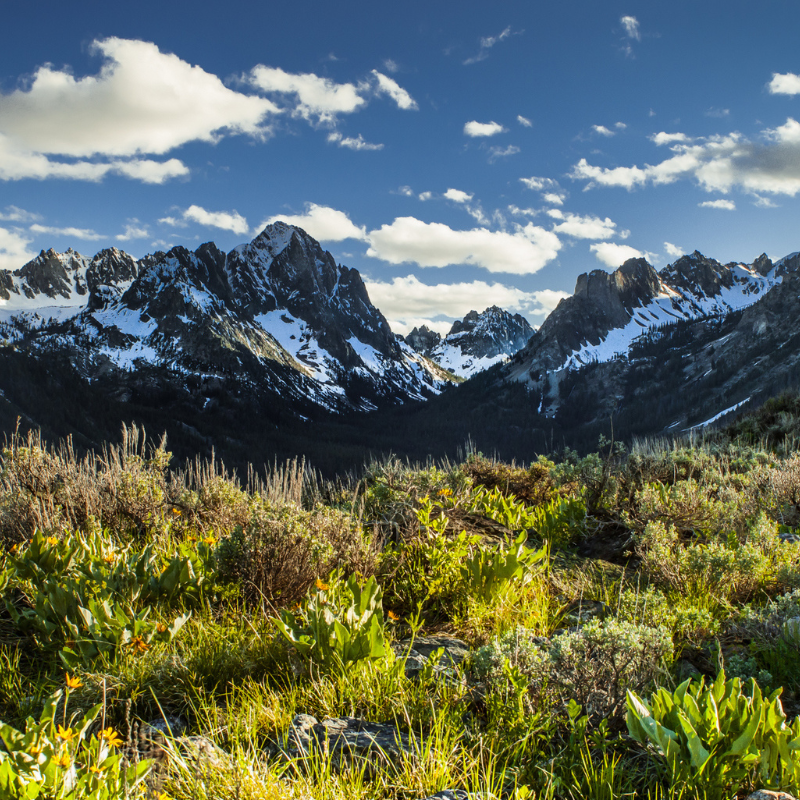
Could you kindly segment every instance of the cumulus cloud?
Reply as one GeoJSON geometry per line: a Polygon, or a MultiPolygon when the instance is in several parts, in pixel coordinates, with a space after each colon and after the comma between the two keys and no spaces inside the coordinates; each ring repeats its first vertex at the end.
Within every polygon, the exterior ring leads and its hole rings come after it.
{"type": "Polygon", "coordinates": [[[565,214],[558,209],[551,209],[547,212],[550,217],[560,221],[552,228],[555,232],[564,234],[574,238],[600,240],[610,238],[617,235],[616,224],[609,218],[601,219],[595,216],[585,216],[569,213],[565,214]]]}
{"type": "Polygon", "coordinates": [[[789,73],[781,74],[777,73],[773,73],[772,79],[768,85],[768,89],[771,94],[776,94],[793,95],[800,94],[800,75],[789,73]]]}
{"type": "Polygon", "coordinates": [[[528,188],[532,190],[539,191],[556,187],[558,185],[556,181],[552,179],[541,177],[531,177],[529,178],[520,178],[519,180],[528,188]]]}
{"type": "Polygon", "coordinates": [[[544,192],[542,196],[543,201],[548,203],[552,205],[559,206],[563,205],[564,201],[564,195],[559,193],[551,192],[544,192]]]}
{"type": "Polygon", "coordinates": [[[40,153],[35,153],[18,146],[0,132],[0,180],[18,180],[27,178],[41,180],[52,178],[98,182],[110,174],[118,174],[141,180],[147,183],[160,184],[172,178],[189,175],[189,169],[178,159],[170,159],[164,162],[155,161],[150,159],[137,159],[102,161],[90,161],[82,160],[67,162],[53,160],[40,153]]]}
{"type": "Polygon", "coordinates": [[[521,208],[513,204],[508,206],[508,210],[512,215],[533,217],[538,215],[540,212],[540,210],[531,208],[521,208]]]}
{"type": "MultiPolygon", "coordinates": [[[[192,205],[182,213],[182,222],[192,222],[202,225],[230,231],[237,234],[244,234],[250,230],[246,219],[236,211],[211,212],[197,205],[192,205]]],[[[166,217],[158,221],[168,223],[175,223],[174,217],[166,217]]],[[[146,231],[143,235],[147,237],[146,231]]]]}
{"type": "Polygon", "coordinates": [[[82,229],[75,227],[59,227],[45,226],[37,223],[30,225],[29,229],[32,233],[43,235],[59,236],[90,241],[97,241],[105,238],[104,235],[96,233],[93,229],[82,229]]]}
{"type": "Polygon", "coordinates": [[[599,242],[590,246],[590,249],[600,261],[610,267],[617,268],[627,260],[633,258],[641,258],[645,255],[640,251],[630,246],[609,242],[599,242]]]}
{"type": "Polygon", "coordinates": [[[525,127],[532,127],[533,124],[532,121],[521,115],[517,115],[517,121],[525,127]]]}
{"type": "Polygon", "coordinates": [[[475,121],[469,121],[464,126],[463,133],[470,137],[490,137],[507,131],[501,124],[494,122],[483,123],[475,121]]]}
{"type": "Polygon", "coordinates": [[[520,147],[513,145],[509,145],[505,147],[497,146],[489,148],[489,160],[493,161],[499,158],[511,156],[520,152],[520,147]]]}
{"type": "Polygon", "coordinates": [[[405,110],[417,110],[418,106],[416,102],[407,91],[400,86],[397,82],[374,69],[372,73],[377,82],[377,94],[387,94],[391,99],[395,101],[399,108],[405,110]]]}
{"type": "Polygon", "coordinates": [[[726,199],[719,199],[715,200],[702,202],[697,205],[700,207],[711,208],[734,211],[737,208],[734,201],[726,199]]]}
{"type": "Polygon", "coordinates": [[[450,188],[444,193],[444,197],[455,202],[463,204],[471,201],[474,195],[457,189],[450,188]]]}
{"type": "Polygon", "coordinates": [[[443,267],[449,265],[468,264],[484,268],[492,272],[504,272],[518,274],[529,274],[537,271],[556,256],[562,244],[555,233],[530,224],[517,227],[514,233],[492,231],[482,228],[467,230],[454,230],[443,223],[426,223],[413,217],[401,217],[372,231],[367,235],[370,246],[366,254],[394,264],[415,263],[422,267],[443,267]]]}
{"type": "Polygon", "coordinates": [[[154,43],[112,38],[94,41],[90,50],[104,61],[98,74],[77,78],[67,70],[58,70],[47,64],[39,68],[25,87],[0,95],[0,179],[41,178],[55,177],[98,181],[110,172],[156,184],[189,172],[176,158],[164,163],[140,158],[145,154],[161,155],[190,141],[216,142],[226,134],[264,135],[266,118],[279,110],[266,98],[242,94],[226,87],[219,78],[170,54],[162,53],[154,43]],[[64,156],[81,160],[64,162],[49,157],[64,156]]]}
{"type": "Polygon", "coordinates": [[[615,127],[619,130],[624,130],[627,128],[627,124],[623,122],[619,121],[615,123],[615,127]]]}
{"type": "Polygon", "coordinates": [[[800,123],[789,117],[784,125],[763,131],[760,141],[752,141],[737,133],[710,137],[693,144],[677,142],[671,145],[673,156],[655,165],[607,168],[591,165],[583,158],[571,171],[572,179],[589,181],[587,188],[595,185],[623,187],[629,189],[648,184],[667,184],[683,179],[694,178],[704,190],[726,193],[736,188],[753,193],[782,194],[794,196],[800,192],[800,123]]]}
{"type": "Polygon", "coordinates": [[[669,242],[664,242],[664,248],[668,255],[672,257],[678,258],[684,255],[684,250],[677,246],[669,242]]]}
{"type": "Polygon", "coordinates": [[[410,186],[406,185],[398,187],[397,193],[403,196],[407,196],[409,197],[414,196],[414,193],[410,186]]]}
{"type": "Polygon", "coordinates": [[[418,194],[418,199],[423,202],[429,200],[433,197],[433,191],[424,191],[418,194]]]}
{"type": "Polygon", "coordinates": [[[399,72],[399,65],[394,60],[386,58],[383,63],[384,67],[388,72],[395,73],[399,72]]]}
{"type": "Polygon", "coordinates": [[[348,114],[357,111],[367,103],[367,99],[362,95],[366,88],[352,83],[339,84],[327,78],[311,73],[291,74],[279,68],[258,65],[251,70],[249,79],[253,86],[267,93],[277,95],[292,95],[296,102],[291,111],[292,115],[320,122],[333,122],[339,114],[348,114]]]}
{"type": "Polygon", "coordinates": [[[611,137],[615,135],[615,133],[606,127],[602,125],[593,125],[592,128],[596,133],[605,137],[611,137]]]}
{"type": "Polygon", "coordinates": [[[488,283],[483,281],[461,282],[450,284],[424,284],[412,274],[385,282],[367,280],[366,285],[371,300],[388,318],[392,328],[405,334],[413,327],[423,323],[443,334],[449,331],[450,323],[431,323],[430,318],[442,315],[457,319],[463,318],[470,310],[481,311],[492,305],[523,314],[527,319],[543,318],[568,294],[564,292],[549,290],[526,292],[518,288],[498,283],[488,283]]]}
{"type": "Polygon", "coordinates": [[[39,222],[42,218],[40,214],[30,212],[13,205],[5,206],[5,210],[0,212],[0,221],[7,221],[24,223],[39,222]]]}
{"type": "Polygon", "coordinates": [[[488,58],[490,49],[495,46],[498,42],[502,41],[512,35],[512,33],[522,33],[522,31],[517,32],[513,32],[509,25],[499,34],[495,36],[482,37],[480,41],[480,47],[478,53],[474,56],[467,59],[462,64],[468,65],[482,61],[488,58]]]}
{"type": "Polygon", "coordinates": [[[689,137],[685,134],[680,132],[673,133],[659,132],[650,137],[653,142],[657,145],[667,145],[679,142],[681,143],[690,141],[689,137]]]}
{"type": "Polygon", "coordinates": [[[637,41],[641,41],[641,36],[639,22],[636,17],[626,15],[626,16],[621,17],[620,22],[624,29],[627,37],[637,41]]]}
{"type": "Polygon", "coordinates": [[[322,206],[312,203],[307,203],[305,213],[300,215],[291,215],[281,214],[271,217],[263,222],[259,229],[280,220],[303,229],[311,236],[319,241],[337,242],[347,239],[354,239],[363,240],[366,236],[365,229],[355,225],[346,213],[330,207],[322,206]]]}
{"type": "MultiPolygon", "coordinates": [[[[0,227],[0,269],[7,270],[16,270],[35,257],[35,253],[28,249],[31,240],[21,232],[0,227]]],[[[0,307],[2,307],[3,300],[0,298],[0,307]]]]}
{"type": "Polygon", "coordinates": [[[356,137],[344,137],[339,131],[332,131],[326,139],[330,142],[337,143],[339,146],[358,151],[364,150],[369,151],[381,150],[385,146],[381,143],[370,143],[364,140],[361,134],[356,137]]]}
{"type": "Polygon", "coordinates": [[[127,224],[123,233],[116,236],[116,240],[123,242],[131,241],[137,239],[146,238],[150,235],[147,228],[141,226],[138,220],[134,219],[127,224]]]}

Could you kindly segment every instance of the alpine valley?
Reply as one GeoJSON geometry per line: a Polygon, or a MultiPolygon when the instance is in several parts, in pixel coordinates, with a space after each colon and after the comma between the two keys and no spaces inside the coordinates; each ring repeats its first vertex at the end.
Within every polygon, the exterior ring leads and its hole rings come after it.
{"type": "Polygon", "coordinates": [[[38,425],[50,437],[72,435],[81,448],[118,437],[121,422],[140,422],[152,433],[167,432],[171,450],[181,457],[214,450],[232,465],[302,454],[326,472],[359,466],[370,453],[392,452],[416,458],[454,454],[467,443],[506,458],[526,459],[561,446],[592,448],[601,433],[623,437],[683,432],[713,424],[797,382],[800,375],[800,254],[773,263],[764,254],[751,264],[721,264],[696,252],[658,271],[642,259],[628,261],[611,274],[599,269],[579,277],[574,294],[561,302],[535,333],[524,318],[495,307],[470,313],[443,338],[423,326],[400,338],[370,301],[359,272],[341,265],[302,229],[278,221],[226,255],[210,242],[193,252],[181,247],[136,259],[114,248],[87,258],[75,252],[44,252],[15,272],[0,272],[0,423],[5,431],[38,425]]]}

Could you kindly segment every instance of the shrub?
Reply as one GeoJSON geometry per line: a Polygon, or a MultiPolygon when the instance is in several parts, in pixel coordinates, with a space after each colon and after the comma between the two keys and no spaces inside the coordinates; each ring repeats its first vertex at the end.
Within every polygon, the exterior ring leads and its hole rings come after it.
{"type": "Polygon", "coordinates": [[[642,690],[653,686],[658,676],[664,674],[672,659],[672,642],[668,631],[662,627],[654,628],[611,619],[603,621],[594,620],[575,631],[569,631],[556,636],[549,642],[522,629],[511,631],[477,652],[472,663],[476,675],[487,680],[490,685],[504,679],[504,665],[506,661],[528,679],[532,709],[543,696],[560,703],[572,698],[582,706],[593,724],[607,718],[617,724],[621,724],[628,689],[642,690]]]}
{"type": "Polygon", "coordinates": [[[372,574],[376,557],[373,543],[356,520],[346,513],[319,505],[310,510],[305,510],[291,503],[258,509],[245,527],[238,527],[219,544],[218,560],[221,579],[241,582],[244,597],[251,604],[263,603],[281,606],[290,606],[300,601],[319,576],[328,574],[338,567],[365,575],[372,574]]]}
{"type": "Polygon", "coordinates": [[[498,462],[479,455],[473,455],[466,462],[463,467],[465,473],[474,483],[489,490],[498,489],[505,495],[512,494],[528,505],[538,505],[549,498],[554,488],[554,483],[551,477],[551,470],[555,464],[542,457],[528,468],[519,467],[498,462]]]}
{"type": "Polygon", "coordinates": [[[777,524],[772,522],[763,513],[758,516],[744,536],[742,541],[732,532],[726,538],[718,537],[705,543],[683,544],[676,529],[661,522],[649,522],[637,543],[637,552],[642,559],[642,567],[651,579],[682,594],[697,597],[708,595],[723,601],[746,601],[761,590],[773,590],[776,585],[792,585],[800,580],[800,549],[780,541],[777,524]]]}

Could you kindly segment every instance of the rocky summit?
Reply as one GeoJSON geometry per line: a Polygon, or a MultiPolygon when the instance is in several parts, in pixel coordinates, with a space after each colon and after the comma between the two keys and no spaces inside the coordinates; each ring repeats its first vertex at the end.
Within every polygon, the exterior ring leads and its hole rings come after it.
{"type": "Polygon", "coordinates": [[[335,411],[369,409],[437,394],[448,379],[444,372],[393,334],[382,314],[372,305],[359,272],[341,265],[302,229],[278,222],[268,226],[252,241],[226,254],[209,242],[192,252],[182,246],[136,259],[116,249],[105,250],[89,259],[70,249],[66,253],[44,252],[14,273],[0,272],[0,335],[7,346],[38,358],[60,354],[89,382],[113,373],[129,385],[126,376],[156,368],[191,391],[203,406],[213,404],[214,394],[231,379],[254,393],[279,395],[283,401],[335,411]]]}
{"type": "Polygon", "coordinates": [[[406,343],[455,375],[467,378],[513,355],[526,345],[534,330],[521,314],[513,314],[496,306],[492,306],[480,313],[472,309],[462,320],[454,322],[448,334],[444,337],[424,326],[412,330],[405,338],[406,343]]]}

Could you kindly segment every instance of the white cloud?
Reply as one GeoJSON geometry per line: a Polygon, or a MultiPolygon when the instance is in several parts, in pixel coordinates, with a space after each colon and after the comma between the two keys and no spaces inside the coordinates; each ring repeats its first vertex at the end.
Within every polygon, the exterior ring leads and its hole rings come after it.
{"type": "Polygon", "coordinates": [[[331,80],[312,73],[291,74],[279,68],[258,65],[251,70],[249,79],[252,84],[263,91],[274,95],[293,95],[296,99],[296,103],[290,112],[295,116],[320,122],[333,122],[339,114],[347,114],[355,112],[366,104],[367,100],[362,93],[366,93],[368,87],[350,83],[338,84],[331,80]]]}
{"type": "Polygon", "coordinates": [[[509,145],[505,147],[494,146],[489,149],[490,161],[494,161],[498,158],[506,157],[520,153],[520,147],[513,145],[509,145]]]}
{"type": "Polygon", "coordinates": [[[406,90],[399,86],[396,81],[381,73],[374,69],[372,73],[378,83],[377,94],[385,93],[392,98],[401,110],[417,110],[418,106],[416,102],[406,90]]]}
{"type": "Polygon", "coordinates": [[[126,224],[124,232],[116,236],[117,241],[125,242],[137,239],[146,238],[150,236],[150,234],[146,227],[140,225],[138,220],[135,219],[126,224]]]}
{"type": "Polygon", "coordinates": [[[138,179],[148,183],[160,184],[173,177],[188,175],[189,170],[180,160],[172,158],[165,162],[159,162],[148,159],[114,160],[109,162],[84,161],[65,162],[55,161],[40,153],[35,153],[18,146],[12,140],[0,133],[0,180],[18,180],[27,178],[41,180],[52,178],[80,180],[97,182],[110,174],[119,174],[138,179]]]}
{"type": "Polygon", "coordinates": [[[407,196],[409,197],[414,196],[414,193],[410,186],[405,185],[398,188],[397,193],[403,196],[407,196]]]}
{"type": "Polygon", "coordinates": [[[61,228],[57,227],[45,226],[37,223],[30,226],[29,230],[35,234],[67,237],[92,241],[97,241],[105,238],[104,235],[97,233],[90,229],[82,229],[74,227],[65,227],[61,228]]]}
{"type": "Polygon", "coordinates": [[[464,231],[454,230],[442,223],[426,223],[413,217],[400,217],[367,235],[370,246],[366,254],[394,264],[415,263],[422,267],[443,267],[449,265],[468,264],[484,268],[492,272],[503,272],[519,274],[529,274],[537,271],[556,257],[561,245],[556,234],[528,223],[525,227],[517,226],[515,233],[489,231],[481,228],[464,231]]]}
{"type": "Polygon", "coordinates": [[[9,270],[16,270],[35,257],[35,253],[29,250],[30,239],[20,232],[0,227],[0,269],[9,270]]]}
{"type": "Polygon", "coordinates": [[[471,201],[474,195],[457,189],[450,188],[444,193],[444,197],[455,202],[463,204],[471,201]]]}
{"type": "Polygon", "coordinates": [[[641,35],[638,20],[632,16],[622,16],[620,21],[628,37],[637,41],[641,41],[641,35]]]}
{"type": "Polygon", "coordinates": [[[702,202],[697,205],[700,207],[711,208],[735,211],[736,206],[734,201],[726,199],[715,200],[702,202]]]}
{"type": "Polygon", "coordinates": [[[653,142],[658,146],[673,144],[677,142],[686,142],[690,141],[689,137],[686,134],[678,132],[675,133],[659,132],[650,137],[653,142]]]}
{"type": "Polygon", "coordinates": [[[192,205],[182,213],[184,220],[194,222],[204,226],[215,227],[223,230],[227,230],[237,234],[245,234],[250,230],[246,219],[236,211],[211,212],[197,205],[192,205]]]}
{"type": "Polygon", "coordinates": [[[645,255],[640,251],[630,246],[608,242],[599,242],[590,246],[590,249],[600,261],[610,267],[617,268],[626,261],[632,258],[641,258],[645,255]]]}
{"type": "Polygon", "coordinates": [[[664,248],[667,254],[672,257],[678,258],[684,255],[684,251],[680,247],[673,244],[669,242],[664,242],[664,248]]]}
{"type": "MultiPolygon", "coordinates": [[[[480,47],[479,51],[476,55],[465,60],[462,64],[467,65],[480,62],[488,58],[489,50],[496,44],[512,35],[512,30],[509,25],[501,33],[496,36],[482,37],[480,41],[480,47]]],[[[523,33],[521,31],[517,33],[523,33]]]]}
{"type": "Polygon", "coordinates": [[[472,137],[490,137],[507,131],[502,125],[493,121],[488,123],[483,123],[475,121],[469,121],[464,126],[463,131],[465,135],[472,137]]]}
{"type": "Polygon", "coordinates": [[[399,72],[399,66],[394,60],[386,58],[383,63],[384,67],[388,72],[395,73],[399,72]]]}
{"type": "Polygon", "coordinates": [[[333,131],[328,135],[327,140],[338,144],[339,146],[358,151],[364,150],[369,151],[374,151],[383,149],[384,145],[381,143],[370,143],[364,140],[361,134],[356,137],[344,137],[339,131],[333,131]]]}
{"type": "Polygon", "coordinates": [[[0,221],[7,221],[24,223],[39,222],[42,218],[40,214],[30,212],[13,205],[5,206],[5,211],[0,212],[0,221]]]}
{"type": "Polygon", "coordinates": [[[288,215],[282,214],[276,215],[264,221],[258,230],[279,220],[301,228],[318,241],[338,242],[347,239],[363,240],[366,236],[364,227],[360,228],[354,224],[346,213],[332,208],[311,203],[307,203],[305,213],[301,215],[288,215]]]}
{"type": "Polygon", "coordinates": [[[774,73],[772,79],[768,85],[769,93],[774,94],[795,95],[800,93],[800,75],[789,73],[782,74],[774,73]]]}
{"type": "MultiPolygon", "coordinates": [[[[265,98],[241,94],[226,87],[219,78],[170,54],[161,53],[154,43],[110,38],[93,42],[91,50],[105,59],[99,74],[76,79],[70,72],[47,65],[38,68],[28,86],[0,96],[0,132],[6,140],[6,148],[0,148],[0,175],[15,175],[3,156],[15,151],[28,157],[27,169],[20,167],[18,177],[67,177],[97,180],[110,170],[158,184],[167,178],[164,173],[154,177],[154,162],[120,162],[112,164],[50,162],[43,156],[52,155],[86,158],[100,156],[123,157],[165,153],[195,139],[214,143],[226,133],[263,134],[264,118],[278,110],[265,98]]],[[[174,176],[179,161],[169,168],[174,176]]]]}
{"type": "Polygon", "coordinates": [[[627,124],[623,122],[619,121],[615,123],[615,127],[619,130],[624,130],[627,128],[627,124]]]}
{"type": "Polygon", "coordinates": [[[529,178],[520,178],[519,180],[528,188],[532,190],[539,191],[556,187],[558,183],[552,179],[540,177],[531,177],[529,178]]]}
{"type": "Polygon", "coordinates": [[[366,285],[371,300],[388,318],[393,329],[406,333],[413,327],[423,323],[444,333],[449,331],[450,323],[429,323],[430,318],[442,315],[452,318],[461,319],[471,310],[481,311],[492,305],[523,314],[529,319],[545,317],[568,293],[551,290],[526,292],[518,288],[498,283],[479,281],[429,285],[421,282],[413,274],[403,277],[397,277],[388,282],[366,280],[366,285]]]}
{"type": "Polygon", "coordinates": [[[182,218],[178,218],[173,216],[168,216],[158,219],[158,224],[164,224],[169,225],[173,227],[186,227],[187,225],[186,221],[182,218]]]}
{"type": "Polygon", "coordinates": [[[429,200],[433,197],[433,191],[424,191],[418,194],[418,199],[423,202],[429,200]]]}
{"type": "Polygon", "coordinates": [[[521,208],[513,204],[508,206],[508,210],[511,214],[519,216],[525,216],[532,217],[537,216],[541,211],[536,209],[530,208],[521,208]]]}
{"type": "Polygon", "coordinates": [[[775,208],[779,206],[777,204],[769,198],[764,197],[756,196],[754,203],[757,207],[770,208],[775,208]]]}
{"type": "Polygon", "coordinates": [[[600,125],[593,125],[592,128],[595,132],[603,136],[607,137],[611,137],[615,135],[613,131],[604,126],[600,125]]]}
{"type": "Polygon", "coordinates": [[[557,193],[551,192],[547,192],[542,194],[543,201],[549,203],[553,205],[559,206],[563,205],[564,201],[564,195],[557,193]]]}
{"type": "Polygon", "coordinates": [[[610,238],[617,235],[616,224],[609,218],[602,219],[594,216],[582,216],[570,213],[565,214],[558,209],[551,209],[547,212],[550,217],[561,221],[552,228],[555,232],[564,234],[575,238],[600,240],[610,238]]]}
{"type": "Polygon", "coordinates": [[[532,127],[533,124],[531,120],[521,115],[517,115],[517,121],[525,127],[532,127]]]}
{"type": "Polygon", "coordinates": [[[705,112],[705,116],[715,118],[724,118],[730,116],[730,110],[725,108],[721,108],[711,107],[705,112]]]}
{"type": "Polygon", "coordinates": [[[681,179],[694,178],[705,191],[726,193],[735,188],[754,193],[782,194],[794,196],[800,193],[800,123],[789,117],[784,125],[763,131],[761,141],[752,141],[737,133],[711,137],[694,144],[675,143],[671,147],[673,156],[655,165],[608,168],[592,166],[583,158],[573,169],[571,175],[574,179],[590,181],[589,186],[617,186],[629,189],[648,184],[669,184],[681,179]]]}

